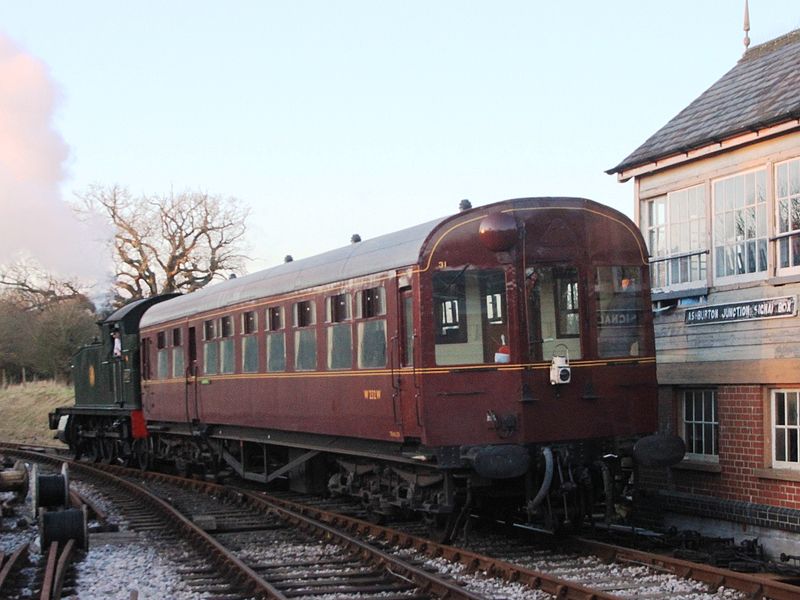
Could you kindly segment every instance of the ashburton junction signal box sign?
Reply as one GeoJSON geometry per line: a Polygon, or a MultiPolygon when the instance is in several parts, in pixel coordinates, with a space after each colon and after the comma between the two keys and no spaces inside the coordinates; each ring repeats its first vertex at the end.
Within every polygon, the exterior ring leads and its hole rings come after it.
{"type": "Polygon", "coordinates": [[[797,296],[788,296],[709,306],[687,309],[685,315],[685,325],[699,325],[706,324],[796,316],[797,312],[797,296]]]}

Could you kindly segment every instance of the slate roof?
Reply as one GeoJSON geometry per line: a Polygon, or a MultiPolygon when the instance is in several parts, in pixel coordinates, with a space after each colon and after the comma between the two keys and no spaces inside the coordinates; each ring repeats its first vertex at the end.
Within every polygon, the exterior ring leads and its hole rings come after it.
{"type": "Polygon", "coordinates": [[[612,174],[724,140],[740,134],[800,118],[800,28],[780,37],[747,50],[735,66],[619,164],[606,172],[612,174]]]}

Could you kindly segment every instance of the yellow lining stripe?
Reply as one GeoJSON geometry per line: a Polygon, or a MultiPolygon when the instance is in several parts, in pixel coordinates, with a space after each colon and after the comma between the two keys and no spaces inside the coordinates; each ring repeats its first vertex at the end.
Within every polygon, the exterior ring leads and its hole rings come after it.
{"type": "MultiPolygon", "coordinates": [[[[410,368],[357,371],[353,370],[341,371],[305,371],[262,373],[247,373],[198,375],[197,380],[219,381],[224,380],[279,379],[356,377],[366,377],[385,376],[394,374],[410,376],[415,374],[420,375],[449,374],[453,372],[476,371],[484,371],[491,369],[504,372],[508,371],[545,370],[550,368],[550,362],[545,363],[523,363],[498,366],[480,365],[450,366],[421,368],[414,370],[410,368]]],[[[570,362],[570,367],[579,368],[606,366],[612,366],[616,364],[637,366],[656,363],[655,357],[643,357],[639,358],[630,358],[580,361],[570,362]]],[[[181,383],[185,384],[186,378],[172,378],[170,379],[155,379],[145,380],[148,385],[155,385],[181,383]]]]}

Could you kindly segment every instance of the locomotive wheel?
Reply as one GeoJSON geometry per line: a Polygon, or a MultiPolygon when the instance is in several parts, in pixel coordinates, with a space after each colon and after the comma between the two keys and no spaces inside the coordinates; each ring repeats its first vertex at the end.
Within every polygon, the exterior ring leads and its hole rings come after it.
{"type": "Polygon", "coordinates": [[[98,437],[87,441],[88,447],[87,452],[87,456],[91,462],[96,463],[100,462],[102,456],[101,441],[98,437]]]}
{"type": "Polygon", "coordinates": [[[132,455],[134,464],[141,470],[145,471],[151,468],[152,462],[152,456],[150,450],[149,439],[138,439],[133,442],[132,455]]]}
{"type": "Polygon", "coordinates": [[[99,442],[101,457],[101,463],[108,464],[113,462],[116,456],[116,444],[114,438],[101,438],[99,442]]]}

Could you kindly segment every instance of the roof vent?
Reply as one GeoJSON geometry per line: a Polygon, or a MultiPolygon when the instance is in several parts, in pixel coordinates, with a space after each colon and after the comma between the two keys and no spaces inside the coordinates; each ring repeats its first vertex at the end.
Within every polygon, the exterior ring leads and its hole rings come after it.
{"type": "Polygon", "coordinates": [[[464,211],[468,210],[472,208],[472,206],[471,202],[467,199],[464,199],[460,201],[459,206],[459,211],[464,211]]]}
{"type": "Polygon", "coordinates": [[[356,233],[351,236],[350,242],[354,244],[357,243],[361,242],[361,238],[359,234],[356,233]]]}
{"type": "Polygon", "coordinates": [[[284,258],[284,263],[294,262],[293,261],[293,259],[292,255],[286,255],[284,258]]]}

